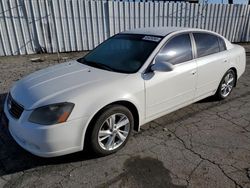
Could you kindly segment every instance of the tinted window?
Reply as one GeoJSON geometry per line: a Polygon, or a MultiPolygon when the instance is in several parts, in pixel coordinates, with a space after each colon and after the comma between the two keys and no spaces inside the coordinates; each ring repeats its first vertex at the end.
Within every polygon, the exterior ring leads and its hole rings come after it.
{"type": "Polygon", "coordinates": [[[148,57],[156,47],[161,40],[161,37],[155,36],[136,35],[132,34],[119,34],[112,37],[101,44],[96,48],[84,57],[79,59],[78,58],[78,62],[91,66],[112,71],[124,73],[133,73],[138,71],[139,69],[145,62],[148,57]]]}
{"type": "Polygon", "coordinates": [[[192,55],[192,48],[190,39],[189,34],[184,34],[175,37],[168,42],[167,43],[162,49],[159,53],[157,57],[172,64],[176,64],[191,60],[193,58],[192,55]]]}
{"type": "Polygon", "coordinates": [[[226,46],[224,40],[222,38],[218,37],[219,45],[220,51],[222,51],[226,50],[226,46]]]}
{"type": "Polygon", "coordinates": [[[218,37],[213,35],[202,33],[193,33],[196,44],[197,50],[197,55],[198,57],[202,57],[208,55],[219,52],[220,50],[218,41],[218,37]]]}

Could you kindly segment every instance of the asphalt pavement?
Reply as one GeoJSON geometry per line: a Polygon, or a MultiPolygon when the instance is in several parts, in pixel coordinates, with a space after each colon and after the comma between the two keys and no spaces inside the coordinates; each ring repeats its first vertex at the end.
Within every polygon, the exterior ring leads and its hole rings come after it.
{"type": "MultiPolygon", "coordinates": [[[[0,125],[0,187],[134,187],[171,187],[175,188],[190,187],[218,187],[222,188],[245,187],[250,187],[250,56],[248,52],[246,71],[238,82],[237,86],[226,100],[216,101],[212,98],[203,100],[153,121],[143,126],[141,132],[133,134],[124,149],[115,154],[106,157],[96,158],[85,151],[61,157],[46,159],[37,157],[20,148],[10,136],[7,130],[0,125]]],[[[30,73],[45,67],[83,55],[83,53],[66,53],[60,55],[59,60],[57,55],[38,55],[7,57],[0,57],[0,105],[6,94],[13,82],[30,73]],[[29,59],[41,58],[33,62],[29,59]]]]}

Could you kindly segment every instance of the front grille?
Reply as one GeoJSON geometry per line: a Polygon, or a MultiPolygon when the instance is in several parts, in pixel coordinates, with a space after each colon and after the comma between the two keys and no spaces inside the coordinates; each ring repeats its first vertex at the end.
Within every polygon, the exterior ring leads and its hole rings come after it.
{"type": "Polygon", "coordinates": [[[14,118],[19,119],[24,109],[24,108],[15,101],[9,93],[7,100],[7,105],[9,113],[14,117],[14,118]]]}

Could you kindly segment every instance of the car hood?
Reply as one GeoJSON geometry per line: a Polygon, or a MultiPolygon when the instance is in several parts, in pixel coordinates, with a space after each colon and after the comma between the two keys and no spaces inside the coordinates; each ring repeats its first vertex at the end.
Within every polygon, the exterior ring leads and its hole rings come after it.
{"type": "Polygon", "coordinates": [[[17,82],[12,88],[10,92],[13,98],[21,105],[27,110],[30,110],[50,103],[49,100],[53,99],[54,102],[66,102],[64,101],[58,101],[60,97],[66,100],[71,96],[69,95],[74,95],[75,90],[79,91],[84,92],[85,89],[90,89],[90,85],[98,87],[98,84],[103,84],[118,80],[125,77],[126,74],[117,73],[99,69],[87,66],[77,62],[78,61],[69,61],[71,62],[64,63],[47,68],[33,73],[25,77],[17,82]]]}

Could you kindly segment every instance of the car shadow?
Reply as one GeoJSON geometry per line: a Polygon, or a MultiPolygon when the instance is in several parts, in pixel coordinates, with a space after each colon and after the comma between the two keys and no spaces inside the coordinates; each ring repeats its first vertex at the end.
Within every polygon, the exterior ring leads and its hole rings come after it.
{"type": "MultiPolygon", "coordinates": [[[[26,151],[19,146],[14,140],[9,133],[9,132],[6,127],[3,126],[0,121],[0,176],[11,174],[41,166],[48,165],[52,165],[68,163],[88,160],[97,158],[92,153],[85,151],[80,152],[59,157],[49,158],[44,158],[35,156],[26,151]]],[[[4,94],[0,94],[0,113],[4,112],[3,111],[3,106],[4,100],[7,94],[5,92],[4,94]]]]}
{"type": "Polygon", "coordinates": [[[195,102],[198,103],[205,103],[218,102],[218,99],[216,97],[212,96],[208,97],[199,101],[195,102]]]}

